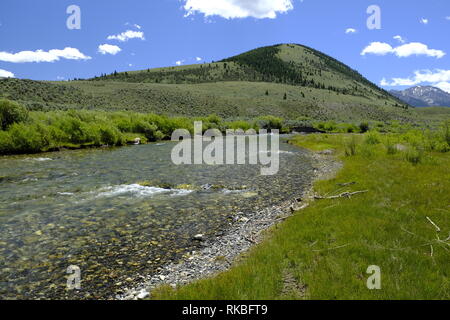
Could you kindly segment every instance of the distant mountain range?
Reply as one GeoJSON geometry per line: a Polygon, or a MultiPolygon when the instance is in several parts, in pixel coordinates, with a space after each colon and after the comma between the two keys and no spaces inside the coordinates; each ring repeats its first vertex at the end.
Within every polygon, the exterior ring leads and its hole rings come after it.
{"type": "Polygon", "coordinates": [[[398,98],[408,104],[416,107],[420,107],[441,106],[450,107],[450,94],[438,88],[430,86],[417,86],[402,91],[392,90],[391,89],[390,93],[398,98]]]}

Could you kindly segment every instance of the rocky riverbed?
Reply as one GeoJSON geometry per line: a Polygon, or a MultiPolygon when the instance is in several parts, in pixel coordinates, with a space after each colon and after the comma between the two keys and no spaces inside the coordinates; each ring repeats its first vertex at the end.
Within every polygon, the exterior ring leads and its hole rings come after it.
{"type": "Polygon", "coordinates": [[[229,223],[229,228],[226,232],[217,234],[213,240],[205,240],[201,234],[194,236],[192,240],[199,243],[201,249],[190,252],[181,262],[168,264],[158,268],[158,272],[147,276],[141,275],[141,282],[130,287],[123,287],[123,293],[115,296],[116,299],[125,300],[137,300],[151,297],[152,290],[163,285],[169,285],[175,288],[191,282],[213,276],[230,268],[239,256],[264,239],[263,232],[286,219],[294,212],[306,208],[313,199],[313,182],[322,179],[331,179],[343,165],[333,157],[334,150],[328,150],[317,153],[311,152],[314,165],[314,175],[311,181],[298,196],[275,206],[248,213],[238,212],[234,217],[233,221],[229,223]]]}

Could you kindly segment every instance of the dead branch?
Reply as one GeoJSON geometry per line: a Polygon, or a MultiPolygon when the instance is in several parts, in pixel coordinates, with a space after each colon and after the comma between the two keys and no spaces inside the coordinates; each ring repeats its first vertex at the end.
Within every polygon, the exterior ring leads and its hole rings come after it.
{"type": "Polygon", "coordinates": [[[437,232],[441,232],[441,231],[440,227],[435,224],[429,217],[426,217],[427,220],[435,227],[437,232]]]}
{"type": "Polygon", "coordinates": [[[355,195],[369,192],[369,190],[365,190],[363,191],[349,192],[345,192],[338,195],[327,197],[320,196],[316,195],[313,197],[317,200],[326,199],[331,199],[346,198],[350,198],[355,195]]]}

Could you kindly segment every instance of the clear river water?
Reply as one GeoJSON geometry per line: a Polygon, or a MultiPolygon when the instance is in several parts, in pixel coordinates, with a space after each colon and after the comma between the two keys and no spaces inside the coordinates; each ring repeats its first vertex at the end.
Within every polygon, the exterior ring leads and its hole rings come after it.
{"type": "Polygon", "coordinates": [[[308,152],[285,143],[280,144],[280,172],[273,176],[260,176],[260,165],[188,165],[176,166],[171,161],[172,142],[127,147],[68,151],[35,155],[0,157],[0,298],[7,299],[23,298],[82,299],[101,299],[114,297],[120,288],[138,281],[141,275],[153,274],[163,264],[179,261],[185,253],[198,249],[199,243],[191,238],[197,234],[204,234],[207,240],[212,240],[228,229],[234,213],[253,211],[278,204],[299,195],[312,178],[313,164],[308,152]],[[66,284],[67,269],[72,264],[81,269],[81,290],[69,291],[66,284]]]}

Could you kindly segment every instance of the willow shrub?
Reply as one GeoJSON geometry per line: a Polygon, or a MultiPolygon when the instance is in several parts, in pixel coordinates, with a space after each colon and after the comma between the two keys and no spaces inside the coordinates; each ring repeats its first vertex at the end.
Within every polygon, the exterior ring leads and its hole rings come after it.
{"type": "MultiPolygon", "coordinates": [[[[70,111],[31,112],[25,117],[19,112],[20,116],[8,117],[7,124],[0,131],[0,154],[34,153],[56,148],[65,147],[99,146],[103,145],[116,146],[124,145],[129,141],[133,141],[135,137],[141,137],[143,141],[155,141],[169,139],[175,129],[186,129],[193,133],[194,129],[193,121],[200,119],[203,123],[203,129],[216,128],[224,130],[226,127],[220,118],[214,115],[209,117],[197,119],[181,118],[173,118],[152,114],[143,114],[132,112],[113,112],[78,110],[68,110],[70,111]]],[[[23,111],[18,104],[8,102],[7,107],[18,108],[23,111]]]]}
{"type": "Polygon", "coordinates": [[[17,103],[6,99],[0,99],[0,128],[3,130],[7,129],[11,125],[15,123],[19,123],[25,121],[28,115],[28,111],[24,107],[17,103]]]}

